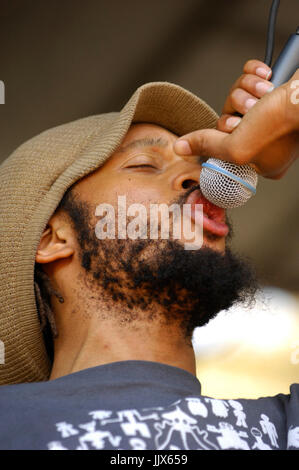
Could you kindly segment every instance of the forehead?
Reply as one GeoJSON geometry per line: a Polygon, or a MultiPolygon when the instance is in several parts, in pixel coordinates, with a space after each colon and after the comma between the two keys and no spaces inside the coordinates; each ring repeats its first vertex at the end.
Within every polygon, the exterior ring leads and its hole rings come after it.
{"type": "MultiPolygon", "coordinates": [[[[98,178],[109,177],[109,173],[114,175],[114,170],[119,168],[123,161],[132,155],[136,154],[136,150],[146,147],[151,147],[158,150],[165,149],[164,155],[173,154],[171,151],[173,144],[178,137],[177,135],[166,129],[158,125],[146,123],[137,123],[131,125],[127,133],[119,146],[115,151],[99,168],[83,178],[76,183],[76,189],[80,191],[83,195],[85,191],[89,192],[97,188],[93,186],[98,178]]],[[[175,157],[181,159],[183,157],[175,157]]],[[[159,153],[162,159],[162,154],[159,153]]]]}
{"type": "Polygon", "coordinates": [[[152,136],[153,137],[161,137],[161,141],[170,143],[176,140],[179,137],[165,128],[161,126],[155,124],[145,123],[137,123],[131,125],[129,129],[118,150],[130,143],[138,139],[141,139],[152,136]]]}
{"type": "Polygon", "coordinates": [[[170,131],[158,125],[145,123],[137,123],[131,125],[127,133],[118,148],[114,152],[99,169],[100,170],[108,168],[115,163],[121,162],[127,155],[131,153],[136,149],[148,147],[156,148],[157,150],[166,149],[167,151],[171,149],[174,142],[177,140],[178,136],[170,131]]]}
{"type": "MultiPolygon", "coordinates": [[[[105,184],[106,179],[116,175],[119,177],[118,171],[123,162],[137,155],[141,149],[151,147],[157,156],[168,163],[178,162],[186,159],[189,160],[188,157],[180,156],[176,155],[173,149],[173,143],[177,140],[178,136],[164,127],[155,124],[143,123],[137,123],[131,125],[127,133],[119,146],[109,158],[97,169],[76,183],[76,188],[82,191],[86,188],[89,193],[93,188],[93,186],[98,178],[102,179],[105,184]]],[[[201,162],[196,160],[196,164],[201,162]]]]}

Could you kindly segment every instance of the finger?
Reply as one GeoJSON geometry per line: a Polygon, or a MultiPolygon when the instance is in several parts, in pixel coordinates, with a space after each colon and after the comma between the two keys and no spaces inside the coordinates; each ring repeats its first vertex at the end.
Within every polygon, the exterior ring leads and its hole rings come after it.
{"type": "Polygon", "coordinates": [[[232,112],[226,114],[232,114],[237,111],[243,115],[245,114],[257,103],[258,99],[256,98],[251,94],[240,88],[236,88],[231,94],[230,99],[231,97],[231,104],[232,112]]]}
{"type": "Polygon", "coordinates": [[[174,150],[178,155],[211,156],[229,161],[235,161],[229,150],[229,142],[230,134],[213,129],[206,129],[204,130],[195,131],[184,136],[176,141],[174,145],[174,150]]]}
{"type": "Polygon", "coordinates": [[[238,81],[237,88],[243,89],[254,96],[254,97],[259,98],[263,97],[266,93],[271,91],[275,88],[272,83],[266,80],[264,80],[259,77],[255,75],[249,74],[243,74],[238,81]]]}
{"type": "Polygon", "coordinates": [[[245,104],[246,98],[242,101],[237,104],[235,100],[242,99],[242,95],[239,92],[235,93],[236,90],[241,89],[245,91],[250,94],[254,98],[259,98],[263,97],[266,93],[272,91],[274,88],[273,84],[254,75],[247,74],[247,75],[244,74],[238,79],[231,90],[230,94],[227,99],[222,110],[222,114],[232,114],[239,109],[235,108],[236,104],[243,106],[245,104]]]}
{"type": "Polygon", "coordinates": [[[231,132],[239,125],[242,120],[240,117],[237,117],[230,114],[224,114],[218,119],[217,124],[217,130],[224,132],[230,133],[231,132]]]}
{"type": "Polygon", "coordinates": [[[243,72],[246,74],[254,74],[264,79],[269,80],[272,74],[272,71],[270,67],[262,61],[254,59],[251,59],[246,62],[243,68],[243,72]]]}

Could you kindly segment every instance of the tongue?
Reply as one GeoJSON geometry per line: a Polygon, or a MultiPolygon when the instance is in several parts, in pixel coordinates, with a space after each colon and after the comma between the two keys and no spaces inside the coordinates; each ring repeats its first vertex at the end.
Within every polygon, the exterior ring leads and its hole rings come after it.
{"type": "Polygon", "coordinates": [[[209,201],[198,191],[194,191],[194,193],[191,193],[187,201],[189,203],[191,203],[192,208],[193,216],[195,216],[196,211],[199,210],[199,204],[201,204],[203,208],[203,229],[220,237],[223,237],[227,235],[229,231],[229,227],[225,224],[225,210],[215,205],[209,201]]]}
{"type": "Polygon", "coordinates": [[[206,199],[202,194],[199,199],[195,202],[198,204],[202,204],[203,206],[203,211],[207,216],[210,219],[212,219],[212,221],[224,223],[225,221],[225,210],[215,205],[211,202],[206,199]]]}
{"type": "Polygon", "coordinates": [[[209,219],[204,213],[203,216],[203,229],[221,237],[225,236],[227,235],[229,230],[228,226],[224,223],[219,221],[209,219]]]}

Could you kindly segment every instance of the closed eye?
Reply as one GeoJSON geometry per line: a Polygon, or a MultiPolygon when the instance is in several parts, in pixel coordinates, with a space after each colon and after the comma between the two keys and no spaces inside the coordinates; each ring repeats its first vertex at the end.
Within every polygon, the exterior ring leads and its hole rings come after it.
{"type": "Polygon", "coordinates": [[[136,165],[132,165],[125,167],[128,168],[149,168],[158,169],[154,166],[149,164],[140,164],[136,165]]]}

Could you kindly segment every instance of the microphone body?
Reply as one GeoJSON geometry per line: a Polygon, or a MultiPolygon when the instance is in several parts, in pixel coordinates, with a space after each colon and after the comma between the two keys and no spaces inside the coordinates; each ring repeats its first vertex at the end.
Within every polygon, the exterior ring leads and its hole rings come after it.
{"type": "Polygon", "coordinates": [[[299,67],[299,27],[295,34],[291,35],[286,43],[275,64],[272,69],[272,74],[271,81],[275,87],[277,87],[286,82],[287,82],[299,67]]]}

